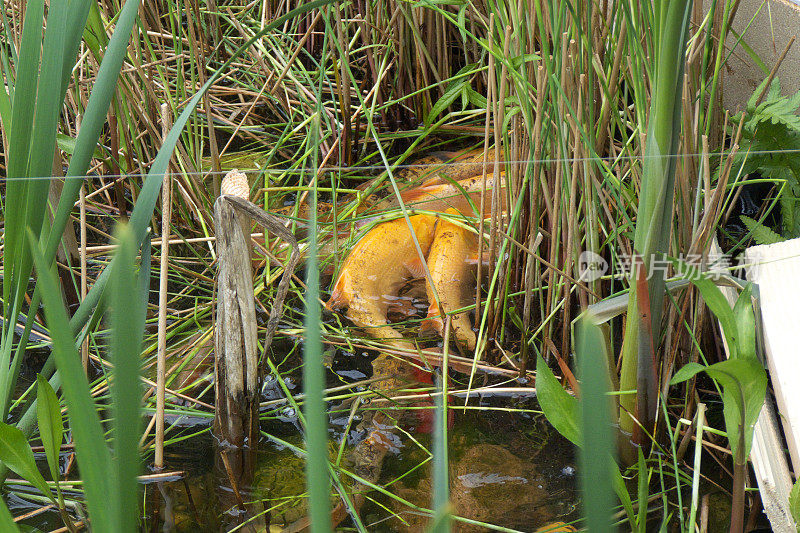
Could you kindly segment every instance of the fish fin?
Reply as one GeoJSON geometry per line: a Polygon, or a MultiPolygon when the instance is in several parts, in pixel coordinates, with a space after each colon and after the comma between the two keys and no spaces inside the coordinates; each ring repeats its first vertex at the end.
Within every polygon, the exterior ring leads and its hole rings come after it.
{"type": "Polygon", "coordinates": [[[407,269],[413,278],[421,278],[425,277],[425,269],[422,260],[418,255],[414,255],[405,261],[404,265],[407,269]]]}
{"type": "Polygon", "coordinates": [[[405,319],[415,316],[417,313],[417,308],[414,306],[412,297],[400,297],[387,303],[387,314],[399,315],[405,319]]]}
{"type": "Polygon", "coordinates": [[[488,266],[490,258],[490,254],[488,250],[484,250],[480,257],[476,251],[468,256],[467,256],[465,260],[468,265],[475,266],[480,262],[484,266],[488,266]]]}
{"type": "Polygon", "coordinates": [[[334,285],[331,296],[324,306],[328,309],[332,311],[348,305],[350,300],[350,272],[344,269],[340,274],[334,285]]]}
{"type": "Polygon", "coordinates": [[[427,180],[415,187],[401,193],[400,196],[404,203],[414,202],[432,194],[432,192],[443,184],[442,180],[438,177],[427,179],[427,180]]]}
{"type": "Polygon", "coordinates": [[[437,332],[440,336],[443,331],[443,322],[438,309],[435,303],[432,303],[429,307],[427,316],[425,320],[423,320],[420,326],[420,333],[437,332]]]}

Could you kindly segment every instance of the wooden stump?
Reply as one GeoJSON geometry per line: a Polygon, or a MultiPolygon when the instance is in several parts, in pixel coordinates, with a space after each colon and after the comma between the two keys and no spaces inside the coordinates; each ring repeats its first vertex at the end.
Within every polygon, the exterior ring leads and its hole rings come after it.
{"type": "Polygon", "coordinates": [[[280,280],[267,324],[263,348],[264,353],[268,351],[282,313],[283,303],[289,288],[290,279],[301,258],[300,249],[292,233],[284,227],[282,221],[247,200],[249,189],[246,176],[236,169],[226,174],[221,187],[222,194],[215,203],[214,214],[217,244],[218,276],[215,340],[215,382],[216,404],[214,433],[220,441],[230,446],[242,446],[258,436],[258,396],[260,388],[253,280],[250,253],[250,230],[252,219],[291,246],[291,253],[280,280]]]}
{"type": "Polygon", "coordinates": [[[250,491],[256,460],[259,426],[258,422],[259,392],[261,387],[251,256],[251,220],[256,221],[291,246],[291,254],[279,283],[266,329],[263,350],[266,355],[281,315],[291,276],[300,261],[301,253],[295,238],[283,225],[281,221],[248,201],[249,187],[244,173],[234,170],[225,175],[221,187],[221,194],[214,206],[218,271],[215,322],[215,385],[216,405],[213,432],[217,440],[215,468],[221,483],[219,493],[222,509],[238,508],[238,512],[225,511],[231,526],[248,522],[243,531],[263,531],[263,520],[249,518],[261,516],[263,509],[259,504],[244,504],[254,498],[250,491]]]}
{"type": "Polygon", "coordinates": [[[214,212],[218,265],[218,279],[215,342],[215,382],[216,404],[214,432],[218,439],[229,446],[240,447],[257,440],[258,420],[258,359],[254,293],[250,254],[250,218],[237,211],[227,197],[230,192],[241,198],[247,199],[247,179],[245,175],[235,171],[228,174],[222,182],[222,195],[215,201],[214,212]]]}

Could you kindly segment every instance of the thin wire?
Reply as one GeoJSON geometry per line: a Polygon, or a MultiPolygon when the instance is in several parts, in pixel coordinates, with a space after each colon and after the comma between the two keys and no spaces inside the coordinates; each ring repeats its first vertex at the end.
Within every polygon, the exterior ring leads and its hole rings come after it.
{"type": "MultiPolygon", "coordinates": [[[[652,155],[638,156],[574,157],[512,160],[503,160],[501,164],[509,164],[536,163],[540,164],[590,162],[597,161],[616,162],[634,160],[662,158],[694,158],[703,156],[716,157],[731,155],[732,151],[705,153],[652,155]]],[[[307,173],[315,170],[319,172],[345,172],[386,170],[385,165],[366,165],[362,166],[331,166],[318,169],[313,169],[309,167],[281,168],[259,168],[239,170],[246,173],[291,174],[307,173]]],[[[447,163],[416,163],[393,165],[392,170],[405,169],[443,168],[480,164],[483,161],[458,161],[447,163]]],[[[126,174],[104,174],[58,177],[64,179],[111,179],[115,180],[146,177],[150,174],[143,173],[128,173],[126,174]]],[[[746,155],[795,154],[800,153],[800,149],[780,149],[782,150],[739,151],[738,154],[746,155]]],[[[228,174],[227,170],[216,172],[210,171],[180,172],[184,176],[204,176],[223,175],[228,174]]],[[[0,182],[24,180],[49,180],[56,176],[19,177],[12,178],[1,176],[0,182]]],[[[492,164],[493,160],[486,163],[492,164]]]]}

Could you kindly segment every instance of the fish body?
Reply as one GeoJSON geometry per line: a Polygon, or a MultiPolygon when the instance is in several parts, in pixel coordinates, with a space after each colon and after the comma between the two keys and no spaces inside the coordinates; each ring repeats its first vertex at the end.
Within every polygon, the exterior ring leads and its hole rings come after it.
{"type": "MultiPolygon", "coordinates": [[[[481,192],[485,194],[485,213],[491,212],[491,191],[494,186],[494,168],[495,164],[493,152],[487,153],[485,166],[483,150],[473,150],[466,152],[436,152],[403,168],[396,173],[398,183],[405,184],[406,188],[400,192],[400,197],[408,207],[431,211],[442,212],[451,207],[466,215],[473,215],[477,214],[472,208],[465,192],[475,205],[475,209],[480,209],[481,192]],[[484,192],[483,185],[483,172],[485,167],[486,173],[486,188],[484,192]]],[[[396,196],[390,196],[377,204],[374,208],[378,211],[395,209],[400,205],[396,196]]],[[[504,179],[499,179],[499,186],[504,187],[504,179]]]]}
{"type": "MultiPolygon", "coordinates": [[[[438,212],[444,212],[450,209],[455,209],[458,213],[468,216],[477,216],[481,210],[481,200],[483,196],[483,205],[482,216],[487,218],[491,213],[492,194],[495,186],[500,187],[500,210],[505,211],[507,207],[505,188],[505,173],[501,172],[496,184],[494,174],[489,172],[486,176],[484,189],[484,179],[481,174],[455,181],[439,178],[432,178],[419,186],[402,192],[400,197],[405,205],[410,208],[438,212]]],[[[395,197],[389,204],[384,206],[388,209],[399,206],[395,197]]]]}
{"type": "MultiPolygon", "coordinates": [[[[443,313],[448,314],[474,303],[475,285],[475,277],[473,271],[474,259],[477,247],[477,235],[464,228],[445,219],[439,220],[428,256],[428,267],[432,278],[426,285],[429,305],[428,316],[423,327],[435,329],[441,336],[444,330],[444,322],[436,302],[437,293],[443,313]]],[[[471,351],[475,349],[476,339],[467,311],[451,315],[451,333],[459,344],[471,351]]],[[[448,214],[456,214],[455,210],[449,209],[448,214]]]]}
{"type": "Polygon", "coordinates": [[[413,239],[415,234],[423,255],[427,255],[433,240],[437,217],[425,215],[410,216],[411,229],[404,217],[378,224],[363,236],[354,247],[343,264],[326,307],[330,310],[347,307],[347,317],[357,326],[373,337],[382,340],[391,341],[399,347],[407,347],[411,344],[404,340],[401,333],[388,324],[387,315],[390,304],[395,300],[402,285],[410,278],[420,278],[425,273],[413,239]]]}
{"type": "Polygon", "coordinates": [[[537,529],[535,533],[557,533],[574,532],[579,531],[573,526],[559,521],[541,527],[537,529]]]}
{"type": "MultiPolygon", "coordinates": [[[[395,173],[395,178],[400,182],[415,186],[431,179],[440,179],[444,176],[444,181],[459,181],[482,174],[484,166],[483,149],[476,149],[465,152],[449,151],[437,151],[404,166],[395,173]]],[[[488,152],[486,159],[487,174],[492,175],[494,168],[494,152],[488,152]]]]}

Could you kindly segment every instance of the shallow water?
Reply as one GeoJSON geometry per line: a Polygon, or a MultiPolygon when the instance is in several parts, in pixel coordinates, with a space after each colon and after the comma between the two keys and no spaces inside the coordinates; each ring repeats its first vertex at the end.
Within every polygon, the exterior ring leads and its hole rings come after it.
{"type": "MultiPolygon", "coordinates": [[[[557,434],[540,413],[532,394],[519,396],[504,394],[471,399],[467,410],[453,407],[463,405],[463,397],[451,400],[452,426],[448,431],[451,497],[456,516],[522,531],[532,531],[545,524],[578,519],[574,452],[572,445],[557,434]]],[[[166,472],[185,471],[185,478],[144,483],[142,531],[226,531],[235,527],[237,498],[228,487],[224,466],[218,459],[208,417],[169,418],[170,436],[192,436],[165,449],[166,472]]],[[[263,413],[262,435],[250,485],[237,487],[251,514],[261,513],[251,531],[276,531],[306,516],[303,458],[291,449],[303,447],[297,417],[292,408],[284,405],[263,413]]],[[[407,532],[424,530],[427,518],[412,507],[431,507],[431,435],[420,431],[432,411],[423,409],[404,416],[400,428],[394,431],[392,447],[382,466],[380,485],[412,506],[375,491],[370,492],[360,515],[369,532],[407,532]]],[[[332,404],[330,417],[331,459],[345,469],[353,468],[352,449],[365,436],[357,427],[360,415],[349,421],[349,406],[332,404]]],[[[338,350],[328,355],[330,387],[364,379],[372,373],[370,358],[338,350]]],[[[58,514],[46,511],[24,521],[42,530],[51,530],[62,525],[58,514]]],[[[262,401],[283,398],[277,379],[268,375],[262,390],[262,401]]],[[[295,362],[286,361],[295,371],[283,375],[283,383],[294,393],[299,392],[300,378],[295,362]]],[[[14,497],[8,501],[16,515],[40,507],[14,497]]],[[[487,528],[455,521],[454,531],[483,531],[487,528]]],[[[354,529],[349,518],[337,530],[354,529]]],[[[332,496],[332,507],[339,503],[338,496],[332,496]]]]}
{"type": "MultiPolygon", "coordinates": [[[[576,479],[572,446],[553,431],[539,414],[497,411],[459,410],[449,436],[451,498],[456,516],[529,532],[555,520],[569,521],[578,517],[575,490],[576,479]]],[[[214,473],[213,442],[211,436],[189,440],[185,446],[174,447],[168,458],[170,468],[187,469],[187,481],[146,485],[147,516],[145,530],[176,531],[218,531],[223,524],[236,522],[231,516],[220,518],[220,477],[214,473]]],[[[301,446],[293,417],[289,411],[283,419],[261,426],[275,438],[264,437],[260,444],[253,484],[249,489],[240,488],[245,501],[259,500],[259,510],[269,510],[254,530],[263,530],[268,524],[273,532],[306,516],[303,460],[280,440],[292,446],[301,446]]],[[[429,452],[430,435],[415,435],[410,427],[385,460],[380,482],[393,494],[424,509],[430,507],[431,487],[429,452]]],[[[361,512],[362,521],[369,531],[408,532],[424,530],[427,519],[412,508],[373,490],[361,512]]],[[[338,442],[343,436],[342,423],[331,425],[331,460],[336,460],[338,442]]],[[[455,522],[454,531],[486,531],[482,527],[455,522]]],[[[525,399],[517,408],[535,408],[534,402],[525,399]]],[[[340,525],[339,530],[352,529],[349,519],[340,525]]],[[[508,405],[508,398],[486,402],[508,405]]],[[[349,467],[346,455],[341,465],[349,467]]]]}

